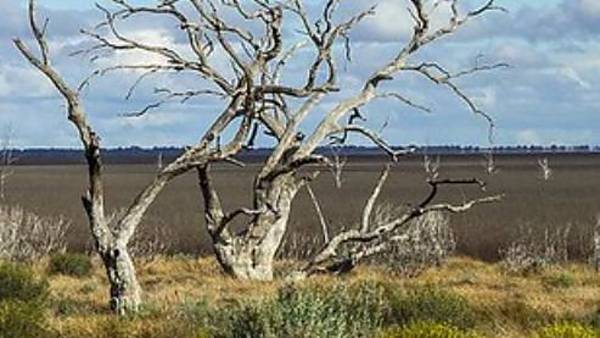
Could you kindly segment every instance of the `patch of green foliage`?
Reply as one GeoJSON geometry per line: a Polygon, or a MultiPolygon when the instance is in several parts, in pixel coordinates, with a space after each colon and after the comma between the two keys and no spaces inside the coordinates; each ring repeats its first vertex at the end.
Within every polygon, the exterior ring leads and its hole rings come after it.
{"type": "Polygon", "coordinates": [[[376,337],[377,338],[476,338],[481,337],[473,332],[466,332],[460,329],[450,325],[428,321],[420,321],[418,322],[414,322],[405,326],[392,328],[380,331],[376,337]]]}
{"type": "Polygon", "coordinates": [[[230,338],[245,337],[296,337],[301,338],[340,337],[370,337],[376,329],[382,326],[388,310],[384,289],[381,285],[374,283],[361,283],[356,285],[339,285],[331,287],[300,287],[292,285],[281,288],[274,298],[253,302],[244,302],[221,307],[212,312],[204,302],[186,304],[183,310],[184,322],[195,322],[197,327],[208,327],[214,337],[230,338]]]}
{"type": "Polygon", "coordinates": [[[76,277],[82,277],[89,276],[92,270],[93,266],[91,260],[87,255],[79,254],[74,254],[67,253],[63,254],[56,254],[51,256],[49,264],[49,272],[52,274],[61,274],[76,277]]]}
{"type": "Polygon", "coordinates": [[[600,331],[584,325],[577,323],[558,323],[553,325],[548,326],[541,329],[532,336],[532,338],[600,338],[600,331]]]}
{"type": "Polygon", "coordinates": [[[5,263],[0,266],[0,338],[34,338],[54,337],[48,328],[46,313],[47,299],[49,294],[47,280],[35,277],[34,273],[23,265],[5,263]]]}
{"type": "Polygon", "coordinates": [[[567,272],[558,273],[549,275],[542,277],[542,282],[545,286],[549,288],[562,289],[567,289],[573,287],[577,282],[575,277],[571,274],[567,272]]]}
{"type": "Polygon", "coordinates": [[[454,293],[429,286],[424,286],[402,292],[391,298],[390,311],[388,320],[391,324],[395,324],[403,326],[415,322],[427,321],[435,323],[444,323],[458,328],[464,330],[474,327],[476,320],[476,314],[474,310],[465,298],[454,293]]]}

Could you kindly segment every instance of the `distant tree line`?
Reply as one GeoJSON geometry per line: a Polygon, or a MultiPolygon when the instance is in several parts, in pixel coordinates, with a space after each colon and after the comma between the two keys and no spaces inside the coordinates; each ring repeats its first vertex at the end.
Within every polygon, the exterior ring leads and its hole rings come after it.
{"type": "MultiPolygon", "coordinates": [[[[184,152],[184,147],[157,147],[145,148],[134,146],[130,147],[123,147],[111,148],[103,150],[106,164],[154,164],[159,156],[163,157],[164,161],[172,160],[184,152]]],[[[25,149],[13,149],[12,154],[19,159],[17,165],[43,165],[66,164],[85,164],[85,158],[82,150],[78,149],[56,148],[29,148],[25,149]]],[[[573,146],[559,145],[544,146],[530,145],[519,145],[515,146],[496,146],[491,149],[493,153],[498,155],[507,154],[573,154],[600,153],[600,146],[580,145],[573,146]]],[[[475,146],[446,145],[436,146],[420,146],[413,145],[404,147],[394,147],[400,149],[406,148],[413,149],[416,155],[428,154],[433,155],[476,155],[489,153],[490,148],[475,146]]],[[[348,156],[381,156],[380,148],[364,146],[344,146],[337,150],[339,155],[348,156]]],[[[237,155],[244,161],[261,160],[272,152],[272,148],[256,148],[249,150],[244,150],[237,155]]],[[[317,153],[328,154],[331,150],[327,147],[316,150],[317,153]]]]}

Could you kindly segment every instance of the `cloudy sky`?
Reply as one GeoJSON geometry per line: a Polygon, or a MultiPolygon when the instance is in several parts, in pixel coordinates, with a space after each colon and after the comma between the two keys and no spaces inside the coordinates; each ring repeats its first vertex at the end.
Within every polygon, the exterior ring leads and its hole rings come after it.
{"type": "MultiPolygon", "coordinates": [[[[457,35],[426,48],[414,61],[437,61],[455,71],[472,66],[477,62],[508,62],[512,67],[462,79],[457,83],[497,122],[494,144],[600,144],[600,4],[600,0],[497,0],[509,10],[508,14],[492,13],[462,29],[457,35]]],[[[199,81],[189,76],[175,78],[162,76],[147,79],[127,102],[123,96],[136,77],[126,73],[102,78],[85,90],[84,100],[91,119],[107,146],[127,146],[184,145],[193,143],[224,103],[213,99],[194,99],[184,104],[170,104],[141,118],[127,118],[122,115],[154,101],[153,88],[166,85],[184,89],[198,89],[199,81]]],[[[73,128],[66,122],[63,103],[51,86],[14,51],[11,39],[17,36],[28,39],[25,6],[26,0],[0,0],[0,127],[10,126],[14,132],[13,143],[20,147],[77,147],[78,143],[73,128]]],[[[387,88],[399,92],[432,109],[432,113],[424,113],[391,102],[381,101],[366,108],[369,126],[377,129],[384,125],[383,134],[393,144],[487,144],[487,130],[484,122],[470,113],[463,104],[443,88],[438,88],[413,76],[400,76],[387,88]]],[[[346,90],[325,102],[303,127],[309,132],[319,120],[321,113],[345,95],[350,95],[368,75],[396,51],[408,35],[410,24],[405,0],[345,0],[349,10],[361,7],[370,2],[379,2],[377,14],[363,23],[353,34],[353,63],[344,65],[340,80],[346,90]]],[[[137,57],[112,55],[93,64],[83,57],[69,54],[88,43],[78,32],[81,27],[92,27],[101,17],[93,7],[94,1],[80,0],[38,0],[41,13],[50,18],[48,29],[53,62],[71,83],[76,84],[97,66],[127,61],[137,57]]],[[[172,22],[161,22],[153,18],[124,28],[129,35],[184,49],[183,40],[175,35],[172,22]]],[[[285,78],[301,78],[303,64],[311,55],[301,52],[285,78]]],[[[291,44],[303,38],[292,31],[286,37],[291,44]]],[[[466,8],[483,0],[464,0],[466,8]]],[[[439,12],[439,23],[446,18],[439,12]]],[[[305,0],[313,5],[318,1],[305,0]]],[[[139,0],[135,3],[151,2],[139,0]]]]}

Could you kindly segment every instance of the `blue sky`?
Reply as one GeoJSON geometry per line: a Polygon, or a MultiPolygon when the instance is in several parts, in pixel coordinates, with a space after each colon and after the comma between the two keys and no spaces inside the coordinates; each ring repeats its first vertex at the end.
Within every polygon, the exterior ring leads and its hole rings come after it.
{"type": "MultiPolygon", "coordinates": [[[[507,14],[492,14],[466,27],[454,37],[426,49],[418,57],[441,62],[454,71],[471,65],[480,53],[491,62],[506,61],[512,68],[473,76],[460,82],[461,87],[487,112],[495,118],[498,127],[495,136],[495,144],[600,144],[600,0],[498,0],[511,11],[507,14]]],[[[124,102],[123,93],[133,79],[129,74],[120,74],[100,80],[87,90],[84,99],[92,121],[108,146],[127,146],[182,145],[194,143],[222,103],[215,100],[192,100],[185,105],[173,104],[140,119],[125,118],[120,115],[156,100],[152,93],[157,84],[174,83],[194,89],[195,79],[187,77],[177,79],[162,77],[152,78],[142,85],[131,100],[124,102]]],[[[13,49],[10,39],[16,36],[29,38],[23,6],[14,6],[16,0],[0,0],[0,88],[0,126],[10,125],[14,131],[14,144],[20,147],[77,147],[78,143],[73,128],[66,122],[62,102],[54,90],[13,49]]],[[[394,102],[379,102],[368,108],[368,123],[375,129],[387,123],[382,135],[395,144],[487,144],[486,128],[482,120],[475,117],[454,97],[444,90],[407,76],[397,79],[391,87],[432,108],[432,113],[426,114],[399,106],[394,102]]],[[[369,2],[381,2],[378,14],[362,24],[354,34],[354,60],[340,76],[347,91],[325,102],[323,109],[354,89],[369,72],[381,65],[408,32],[404,0],[345,0],[349,7],[355,8],[369,2]]],[[[67,55],[86,43],[78,31],[82,27],[92,27],[99,19],[93,8],[94,1],[78,0],[38,0],[41,12],[50,18],[49,32],[54,64],[74,84],[95,68],[83,58],[67,55]]],[[[156,39],[176,48],[185,46],[170,31],[171,26],[147,20],[128,28],[130,34],[156,39]]],[[[319,113],[308,119],[304,126],[308,132],[319,120],[319,113]]],[[[124,61],[123,56],[111,56],[106,62],[124,61]]],[[[296,73],[287,74],[289,79],[299,76],[303,70],[297,66],[296,73]]],[[[467,6],[484,1],[480,0],[464,0],[467,6]]],[[[153,3],[148,0],[140,0],[134,3],[153,3]]],[[[298,36],[286,36],[293,41],[298,36]]],[[[24,6],[26,0],[17,0],[24,6]]]]}

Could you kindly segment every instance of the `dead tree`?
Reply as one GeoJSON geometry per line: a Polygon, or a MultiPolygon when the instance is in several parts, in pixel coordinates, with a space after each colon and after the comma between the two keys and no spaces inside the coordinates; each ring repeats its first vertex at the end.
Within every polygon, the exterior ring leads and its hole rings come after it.
{"type": "Polygon", "coordinates": [[[600,272],[600,214],[598,217],[597,215],[596,223],[593,232],[593,238],[592,263],[594,267],[597,272],[600,272]]]}
{"type": "Polygon", "coordinates": [[[551,178],[553,173],[551,168],[550,167],[549,162],[547,157],[546,157],[542,159],[538,159],[538,165],[540,173],[540,178],[544,181],[549,181],[551,178]]]}
{"type": "Polygon", "coordinates": [[[390,171],[389,165],[382,173],[363,210],[361,221],[358,226],[339,233],[326,242],[324,246],[309,262],[300,272],[300,276],[304,276],[321,273],[328,273],[341,274],[350,271],[360,262],[375,255],[385,252],[395,243],[401,243],[407,240],[407,235],[401,232],[407,225],[423,216],[433,212],[462,213],[479,204],[496,202],[502,199],[501,195],[490,196],[470,200],[458,205],[446,203],[433,203],[441,186],[456,185],[476,185],[485,191],[485,183],[477,179],[439,179],[431,176],[427,181],[430,187],[430,191],[421,202],[414,206],[408,208],[398,216],[379,220],[371,215],[390,171]]]}
{"type": "Polygon", "coordinates": [[[4,201],[6,198],[6,186],[8,178],[13,174],[12,165],[16,162],[16,158],[14,156],[11,142],[12,138],[12,129],[9,127],[7,127],[1,141],[0,150],[0,201],[4,201]]]}
{"type": "MultiPolygon", "coordinates": [[[[95,246],[105,266],[110,287],[110,304],[112,309],[120,314],[137,310],[141,302],[141,289],[136,277],[135,270],[128,247],[129,242],[141,221],[144,214],[160,192],[173,178],[199,166],[203,167],[212,162],[227,159],[242,148],[243,143],[250,131],[250,123],[253,117],[244,83],[232,84],[214,73],[207,61],[200,58],[206,52],[205,48],[193,43],[200,60],[191,64],[160,48],[154,48],[128,40],[114,31],[121,41],[118,46],[97,36],[102,45],[93,47],[93,50],[100,50],[105,47],[125,50],[139,49],[148,53],[166,56],[165,69],[176,69],[191,66],[203,77],[212,79],[229,97],[225,109],[215,120],[196,145],[187,148],[183,154],[160,170],[154,179],[139,193],[112,227],[105,211],[100,138],[89,122],[79,91],[72,88],[52,65],[50,61],[50,49],[46,39],[47,20],[41,27],[36,20],[35,0],[30,0],[28,10],[30,28],[39,49],[39,56],[32,52],[21,39],[14,39],[15,46],[31,64],[50,80],[66,102],[68,120],[75,126],[84,149],[88,168],[89,186],[83,200],[95,246]],[[239,119],[243,121],[237,126],[237,132],[227,144],[215,146],[215,141],[224,129],[239,119]]],[[[196,34],[192,27],[188,26],[190,38],[195,41],[196,34]]],[[[94,71],[94,76],[116,69],[112,68],[94,71]]],[[[78,89],[88,85],[91,78],[87,78],[78,89]]],[[[113,16],[107,16],[107,24],[112,25],[113,16]]]]}
{"type": "Polygon", "coordinates": [[[497,166],[494,156],[493,149],[491,148],[484,154],[485,160],[485,162],[483,162],[483,165],[485,172],[488,176],[492,176],[498,174],[500,170],[497,166]]]}
{"type": "MultiPolygon", "coordinates": [[[[128,98],[140,82],[157,73],[192,73],[200,76],[200,89],[157,88],[156,93],[163,97],[132,115],[138,116],[150,113],[165,103],[175,100],[182,102],[204,95],[215,95],[224,99],[228,106],[199,144],[187,151],[183,160],[176,161],[177,173],[187,170],[193,164],[197,169],[199,182],[204,201],[204,216],[217,258],[226,272],[238,278],[262,280],[273,279],[273,259],[286,233],[292,202],[299,190],[316,176],[315,165],[337,168],[332,160],[315,152],[321,145],[344,144],[351,134],[357,134],[371,141],[395,160],[410,151],[394,149],[380,135],[365,124],[365,110],[368,104],[376,100],[393,100],[416,109],[429,110],[399,93],[382,91],[381,84],[392,80],[403,73],[415,73],[435,84],[445,87],[463,101],[472,112],[486,119],[493,126],[491,118],[474,104],[455,83],[456,79],[478,72],[506,66],[502,64],[479,65],[471,69],[453,73],[437,62],[413,60],[418,51],[438,40],[451,34],[471,20],[489,11],[501,10],[493,0],[487,0],[479,7],[465,13],[459,11],[458,0],[444,1],[407,0],[415,26],[407,44],[363,82],[360,88],[330,109],[324,110],[323,100],[340,91],[338,61],[342,58],[351,61],[350,31],[376,10],[374,6],[340,19],[341,0],[325,0],[307,9],[303,0],[268,1],[264,0],[163,0],[154,5],[137,5],[127,0],[112,0],[113,8],[99,7],[106,17],[94,30],[83,32],[96,43],[82,53],[96,58],[103,52],[119,53],[140,52],[154,55],[165,61],[131,65],[125,64],[99,69],[82,83],[83,88],[95,77],[119,70],[132,70],[143,72],[127,94],[128,98]],[[253,147],[260,130],[274,141],[274,148],[254,179],[252,197],[247,206],[230,211],[224,210],[219,194],[212,181],[211,164],[220,161],[241,164],[234,156],[242,146],[253,147]],[[187,42],[185,52],[169,45],[156,45],[137,40],[122,32],[119,27],[123,22],[142,15],[166,17],[174,21],[187,42]],[[312,56],[301,84],[285,84],[294,75],[289,66],[300,49],[312,56]],[[431,13],[443,6],[448,8],[450,19],[446,25],[435,29],[431,23],[431,13]],[[318,112],[322,119],[315,129],[305,134],[300,127],[306,119],[318,112]],[[229,143],[221,144],[221,131],[234,124],[237,132],[229,143]],[[304,41],[289,43],[290,32],[299,30],[304,41]],[[233,223],[242,223],[246,226],[239,232],[233,223]],[[215,66],[215,59],[226,65],[227,69],[215,66]]],[[[447,210],[461,211],[476,203],[472,201],[462,206],[444,206],[447,210]]],[[[329,249],[339,242],[348,242],[337,237],[330,238],[329,249]]],[[[173,167],[168,165],[162,172],[170,173],[173,167]]],[[[443,182],[431,181],[436,189],[443,182]]]]}

